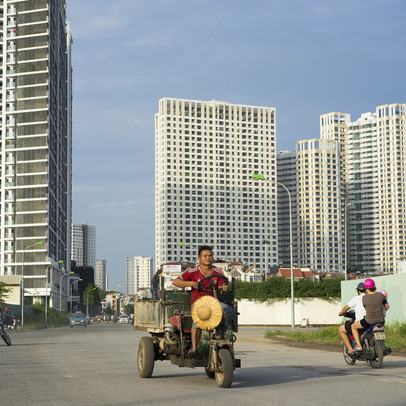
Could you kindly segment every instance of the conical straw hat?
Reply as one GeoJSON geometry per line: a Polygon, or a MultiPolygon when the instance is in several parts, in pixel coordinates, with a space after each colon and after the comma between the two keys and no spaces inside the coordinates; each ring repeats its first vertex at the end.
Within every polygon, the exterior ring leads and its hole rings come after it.
{"type": "Polygon", "coordinates": [[[194,303],[192,311],[192,317],[194,322],[198,328],[205,330],[209,330],[213,329],[221,323],[222,317],[222,309],[219,301],[211,296],[203,296],[194,303]]]}

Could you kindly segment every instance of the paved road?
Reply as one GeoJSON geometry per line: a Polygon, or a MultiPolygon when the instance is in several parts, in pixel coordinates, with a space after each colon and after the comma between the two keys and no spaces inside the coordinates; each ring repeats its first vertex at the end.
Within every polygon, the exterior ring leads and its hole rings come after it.
{"type": "Polygon", "coordinates": [[[363,362],[351,367],[346,365],[340,353],[292,348],[270,342],[263,338],[264,328],[242,328],[238,334],[237,351],[242,360],[242,368],[236,371],[233,386],[229,389],[219,389],[214,381],[207,378],[202,369],[183,369],[166,362],[156,362],[153,378],[143,379],[138,377],[136,366],[136,355],[138,339],[146,333],[135,331],[129,325],[97,325],[86,328],[61,328],[43,331],[10,332],[13,343],[9,348],[0,342],[0,404],[5,406],[36,405],[180,405],[294,405],[340,405],[357,403],[351,398],[356,395],[363,405],[406,405],[406,358],[391,356],[385,358],[383,369],[374,370],[363,362]]]}

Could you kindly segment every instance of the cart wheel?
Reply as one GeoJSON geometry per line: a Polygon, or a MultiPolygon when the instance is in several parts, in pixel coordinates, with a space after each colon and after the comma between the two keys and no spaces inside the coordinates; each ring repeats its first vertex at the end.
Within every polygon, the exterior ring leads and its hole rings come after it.
{"type": "Polygon", "coordinates": [[[216,381],[219,387],[224,388],[228,388],[231,386],[233,378],[234,368],[232,357],[230,352],[226,349],[220,349],[218,354],[219,358],[219,369],[215,373],[216,381]]]}
{"type": "Polygon", "coordinates": [[[154,347],[152,339],[147,336],[141,338],[139,343],[138,354],[138,368],[140,377],[144,378],[148,378],[152,375],[154,367],[154,347]]]}
{"type": "Polygon", "coordinates": [[[207,376],[209,377],[207,378],[213,379],[215,377],[215,373],[216,372],[212,371],[206,367],[205,366],[205,371],[207,376]]]}

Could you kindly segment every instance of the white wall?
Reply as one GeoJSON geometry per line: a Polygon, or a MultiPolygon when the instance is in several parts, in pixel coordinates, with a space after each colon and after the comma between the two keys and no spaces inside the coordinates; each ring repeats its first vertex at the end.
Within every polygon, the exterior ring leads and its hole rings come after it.
{"type": "MultiPolygon", "coordinates": [[[[264,303],[249,301],[244,299],[238,302],[238,310],[240,314],[238,320],[238,325],[291,325],[291,303],[290,299],[285,299],[280,301],[272,300],[264,303]]],[[[294,308],[295,312],[295,325],[301,325],[303,319],[307,319],[308,325],[320,325],[341,324],[343,319],[337,315],[342,308],[340,299],[332,301],[327,301],[317,298],[306,298],[302,299],[296,299],[294,308]]]]}

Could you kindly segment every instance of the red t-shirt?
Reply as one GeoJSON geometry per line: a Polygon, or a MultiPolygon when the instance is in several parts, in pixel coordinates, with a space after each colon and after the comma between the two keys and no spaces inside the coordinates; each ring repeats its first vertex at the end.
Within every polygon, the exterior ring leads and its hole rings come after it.
{"type": "MultiPolygon", "coordinates": [[[[185,281],[193,281],[198,282],[207,276],[212,275],[219,275],[224,276],[221,270],[217,268],[213,267],[210,274],[206,275],[201,271],[200,266],[196,266],[193,268],[189,268],[179,277],[185,281]]],[[[227,282],[225,278],[213,278],[210,280],[206,280],[202,282],[202,287],[207,288],[211,280],[218,289],[220,287],[227,282]]],[[[206,295],[213,296],[213,293],[203,292],[196,289],[192,288],[191,295],[191,305],[199,298],[206,295]]]]}

